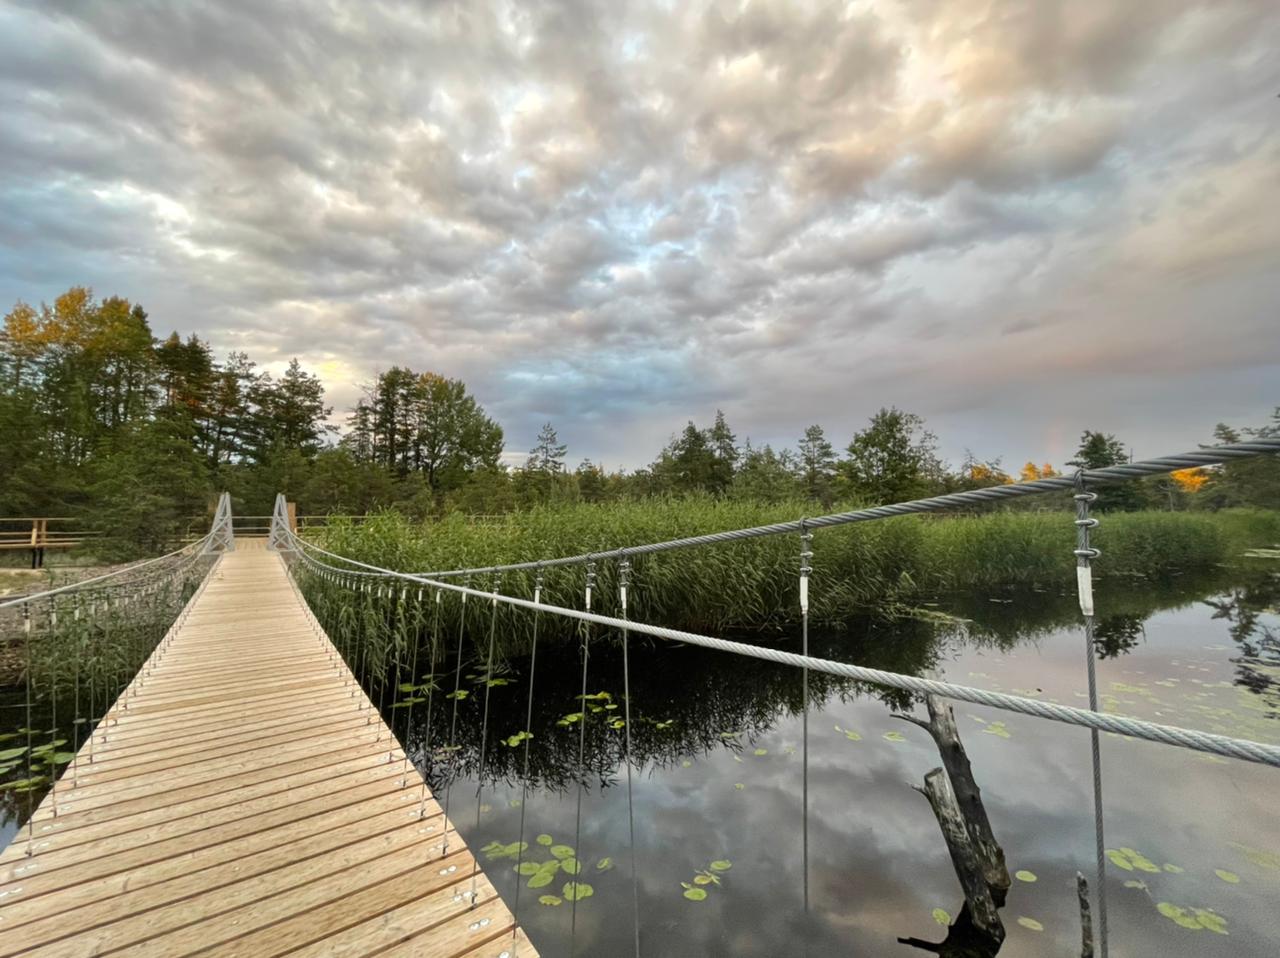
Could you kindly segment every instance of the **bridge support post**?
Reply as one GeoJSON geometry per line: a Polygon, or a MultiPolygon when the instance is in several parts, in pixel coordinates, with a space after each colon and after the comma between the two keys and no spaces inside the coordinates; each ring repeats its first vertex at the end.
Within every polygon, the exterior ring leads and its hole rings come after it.
{"type": "Polygon", "coordinates": [[[234,551],[234,536],[230,496],[228,492],[223,492],[220,497],[211,528],[211,534],[202,551],[203,555],[234,551]]]}
{"type": "Polygon", "coordinates": [[[293,531],[292,517],[290,513],[289,505],[283,493],[278,493],[274,504],[267,547],[270,552],[291,551],[290,538],[293,531]]]}

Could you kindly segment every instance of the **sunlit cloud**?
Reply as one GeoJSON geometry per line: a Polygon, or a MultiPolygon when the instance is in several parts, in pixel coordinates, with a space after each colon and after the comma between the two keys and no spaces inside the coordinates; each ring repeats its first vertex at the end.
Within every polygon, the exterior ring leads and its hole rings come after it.
{"type": "Polygon", "coordinates": [[[506,428],[511,453],[527,450],[542,421],[554,420],[575,458],[640,466],[689,418],[705,424],[721,406],[741,438],[790,444],[813,421],[842,443],[879,405],[896,404],[926,416],[949,453],[1062,462],[1083,427],[1108,429],[1152,455],[1207,440],[1216,421],[1258,422],[1276,402],[1280,155],[1278,124],[1280,12],[1266,0],[1025,3],[1020,0],[828,4],[780,2],[661,4],[424,4],[386,1],[354,4],[185,3],[146,11],[120,4],[0,1],[0,300],[49,299],[74,282],[143,302],[159,334],[193,332],[275,369],[295,355],[325,377],[338,419],[371,375],[398,363],[462,378],[506,428]]]}

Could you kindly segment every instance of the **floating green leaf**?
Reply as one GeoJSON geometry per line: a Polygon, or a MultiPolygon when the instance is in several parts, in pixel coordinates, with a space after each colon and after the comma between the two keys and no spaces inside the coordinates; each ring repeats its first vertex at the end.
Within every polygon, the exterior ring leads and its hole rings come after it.
{"type": "Polygon", "coordinates": [[[594,894],[594,890],[592,886],[581,882],[573,881],[565,884],[562,890],[562,894],[565,900],[570,901],[581,900],[590,897],[594,894]]]}
{"type": "Polygon", "coordinates": [[[1033,883],[1037,881],[1037,876],[1033,873],[1027,870],[1020,870],[1016,872],[1014,877],[1021,881],[1029,883],[1033,883]]]}
{"type": "Polygon", "coordinates": [[[696,875],[693,880],[695,885],[707,885],[713,883],[714,879],[711,875],[705,873],[701,873],[696,875]]]}
{"type": "Polygon", "coordinates": [[[1224,869],[1215,869],[1215,875],[1223,881],[1230,884],[1238,884],[1241,880],[1238,874],[1224,869]]]}
{"type": "Polygon", "coordinates": [[[1131,879],[1124,882],[1124,887],[1135,889],[1145,889],[1148,887],[1144,881],[1131,879]]]}
{"type": "Polygon", "coordinates": [[[550,884],[554,879],[556,873],[553,871],[541,870],[531,878],[527,884],[529,888],[534,889],[544,887],[550,884]]]}
{"type": "Polygon", "coordinates": [[[581,869],[579,861],[574,857],[570,857],[560,861],[560,866],[568,875],[577,875],[581,869]]]}
{"type": "Polygon", "coordinates": [[[575,850],[570,846],[562,845],[555,845],[550,848],[550,853],[557,859],[563,860],[575,857],[575,850]]]}
{"type": "Polygon", "coordinates": [[[862,741],[862,735],[852,729],[848,729],[843,731],[843,733],[848,740],[853,741],[862,741]]]}
{"type": "Polygon", "coordinates": [[[17,748],[9,749],[0,752],[0,761],[4,761],[20,757],[26,754],[27,750],[25,746],[17,748]]]}
{"type": "Polygon", "coordinates": [[[905,736],[896,731],[892,731],[884,733],[883,738],[892,742],[901,742],[906,741],[905,736]]]}
{"type": "Polygon", "coordinates": [[[1004,739],[1010,739],[1011,735],[1005,723],[997,721],[988,723],[982,731],[986,734],[991,734],[1004,739]]]}
{"type": "Polygon", "coordinates": [[[1164,872],[1174,874],[1181,874],[1185,872],[1185,869],[1179,866],[1168,863],[1165,863],[1162,867],[1164,872]]]}
{"type": "Polygon", "coordinates": [[[1159,873],[1161,869],[1138,851],[1128,847],[1117,849],[1106,849],[1106,855],[1112,863],[1126,871],[1138,870],[1150,873],[1159,873]]]}
{"type": "Polygon", "coordinates": [[[546,846],[552,845],[554,840],[551,835],[543,833],[537,836],[536,841],[539,845],[546,846]]]}
{"type": "Polygon", "coordinates": [[[502,740],[508,747],[517,747],[526,740],[534,737],[532,733],[522,730],[502,740]]]}
{"type": "Polygon", "coordinates": [[[1017,924],[1032,931],[1040,932],[1044,930],[1044,926],[1038,921],[1032,918],[1020,915],[1017,919],[1017,924]]]}
{"type": "Polygon", "coordinates": [[[612,869],[615,865],[614,860],[610,857],[604,857],[596,863],[596,870],[599,872],[604,872],[612,869]]]}
{"type": "Polygon", "coordinates": [[[768,754],[768,750],[765,748],[756,748],[754,751],[754,755],[758,757],[764,756],[768,754]]]}
{"type": "Polygon", "coordinates": [[[1275,853],[1234,842],[1229,842],[1232,847],[1242,852],[1250,863],[1267,869],[1280,870],[1280,854],[1275,853]]]}
{"type": "Polygon", "coordinates": [[[562,899],[557,896],[545,894],[538,899],[541,904],[549,906],[558,906],[562,904],[562,899]]]}
{"type": "Polygon", "coordinates": [[[729,860],[716,860],[711,862],[709,867],[712,871],[719,872],[731,870],[732,864],[729,860]]]}
{"type": "Polygon", "coordinates": [[[1193,908],[1193,911],[1201,926],[1207,930],[1222,935],[1228,935],[1225,919],[1210,909],[1193,908]]]}
{"type": "Polygon", "coordinates": [[[1186,908],[1167,902],[1159,902],[1157,906],[1157,911],[1180,926],[1192,930],[1199,930],[1203,927],[1197,918],[1186,908]]]}
{"type": "Polygon", "coordinates": [[[740,782],[733,785],[736,790],[745,790],[745,784],[740,782]]]}
{"type": "Polygon", "coordinates": [[[568,714],[559,719],[556,724],[562,727],[566,727],[581,721],[583,718],[583,712],[577,712],[568,714]]]}
{"type": "Polygon", "coordinates": [[[941,908],[934,908],[931,913],[934,921],[941,926],[948,926],[951,921],[951,916],[947,911],[941,908]]]}
{"type": "Polygon", "coordinates": [[[683,895],[686,899],[693,901],[704,901],[707,897],[707,891],[702,888],[691,887],[684,890],[683,895]]]}
{"type": "Polygon", "coordinates": [[[470,694],[469,690],[460,689],[449,693],[445,697],[449,699],[462,700],[467,698],[470,694]]]}

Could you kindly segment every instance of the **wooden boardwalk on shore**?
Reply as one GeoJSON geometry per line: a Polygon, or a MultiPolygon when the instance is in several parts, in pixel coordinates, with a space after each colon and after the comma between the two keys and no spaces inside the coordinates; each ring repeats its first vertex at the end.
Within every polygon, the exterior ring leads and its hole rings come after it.
{"type": "Polygon", "coordinates": [[[280,558],[256,541],[240,539],[235,552],[222,556],[176,628],[113,708],[92,746],[87,743],[35,814],[31,840],[25,827],[0,858],[0,956],[177,955],[300,956],[449,956],[453,958],[537,958],[522,932],[513,940],[513,917],[466,848],[292,586],[280,558]]]}

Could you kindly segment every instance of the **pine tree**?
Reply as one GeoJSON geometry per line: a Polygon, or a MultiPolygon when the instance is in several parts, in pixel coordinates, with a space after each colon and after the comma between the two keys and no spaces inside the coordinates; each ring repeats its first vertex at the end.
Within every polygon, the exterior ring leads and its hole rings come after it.
{"type": "Polygon", "coordinates": [[[829,507],[832,500],[833,483],[836,473],[836,458],[834,449],[827,439],[821,426],[816,424],[807,427],[798,445],[801,473],[805,494],[809,498],[829,507]]]}

